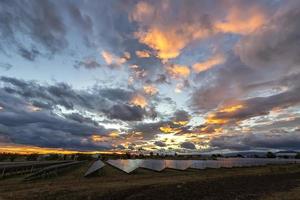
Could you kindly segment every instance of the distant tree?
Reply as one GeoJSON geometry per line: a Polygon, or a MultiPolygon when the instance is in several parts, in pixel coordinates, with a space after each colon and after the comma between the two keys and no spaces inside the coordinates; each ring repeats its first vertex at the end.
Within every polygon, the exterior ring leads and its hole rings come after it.
{"type": "Polygon", "coordinates": [[[266,157],[269,158],[276,158],[276,155],[275,154],[271,152],[267,152],[266,157]]]}
{"type": "Polygon", "coordinates": [[[77,154],[77,160],[81,161],[86,160],[93,160],[93,157],[89,154],[77,154]]]}
{"type": "Polygon", "coordinates": [[[60,156],[57,154],[51,154],[46,157],[45,156],[45,160],[59,160],[60,156]]]}
{"type": "Polygon", "coordinates": [[[9,156],[9,160],[12,162],[19,156],[16,154],[10,154],[9,156]]]}
{"type": "Polygon", "coordinates": [[[125,157],[126,159],[130,159],[131,158],[131,154],[128,152],[126,152],[125,157]]]}
{"type": "Polygon", "coordinates": [[[153,152],[150,152],[150,157],[153,157],[153,152]]]}
{"type": "Polygon", "coordinates": [[[0,161],[5,161],[7,158],[8,160],[9,154],[5,153],[0,153],[0,161]]]}
{"type": "Polygon", "coordinates": [[[240,154],[236,154],[238,155],[235,157],[244,158],[244,156],[240,154]]]}
{"type": "Polygon", "coordinates": [[[26,156],[26,160],[29,161],[36,161],[38,157],[38,154],[30,154],[26,156]]]}
{"type": "Polygon", "coordinates": [[[298,154],[294,157],[297,159],[300,159],[300,153],[296,153],[298,154]]]}
{"type": "Polygon", "coordinates": [[[139,156],[139,158],[143,159],[145,157],[143,153],[140,153],[139,156]]]}

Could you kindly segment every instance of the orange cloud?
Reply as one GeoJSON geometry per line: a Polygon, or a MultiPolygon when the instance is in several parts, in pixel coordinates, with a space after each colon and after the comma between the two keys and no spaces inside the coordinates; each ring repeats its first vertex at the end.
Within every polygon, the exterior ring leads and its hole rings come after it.
{"type": "Polygon", "coordinates": [[[139,40],[140,42],[145,44],[157,51],[157,57],[162,58],[160,59],[166,60],[177,57],[180,53],[183,48],[193,40],[203,38],[208,35],[208,31],[203,29],[199,25],[189,24],[182,24],[182,25],[166,27],[165,29],[160,28],[155,26],[151,27],[146,31],[138,31],[135,35],[139,40]]]}
{"type": "Polygon", "coordinates": [[[177,128],[173,128],[169,125],[165,125],[159,128],[161,132],[166,133],[179,133],[181,130],[177,128]]]}
{"type": "Polygon", "coordinates": [[[161,17],[156,13],[163,12],[170,12],[169,7],[170,2],[168,1],[163,2],[161,6],[158,10],[151,5],[145,2],[141,1],[136,6],[131,15],[130,19],[140,23],[142,28],[134,35],[139,39],[140,42],[145,44],[157,51],[157,57],[166,60],[177,57],[181,51],[187,44],[193,40],[202,38],[208,35],[208,30],[203,28],[202,24],[185,23],[179,24],[168,23],[164,23],[161,17]]]}
{"type": "Polygon", "coordinates": [[[217,65],[221,64],[225,62],[225,59],[223,55],[219,54],[215,55],[207,60],[199,63],[197,63],[192,66],[194,71],[198,73],[201,72],[205,71],[217,65]]]}
{"type": "Polygon", "coordinates": [[[95,142],[101,142],[105,141],[105,138],[99,135],[92,135],[91,138],[92,141],[95,142]]]}
{"type": "Polygon", "coordinates": [[[219,111],[220,112],[226,112],[227,113],[234,112],[244,107],[242,104],[237,104],[239,105],[234,105],[226,107],[221,108],[219,111]]]}
{"type": "Polygon", "coordinates": [[[187,125],[189,122],[190,121],[174,121],[173,124],[183,126],[187,125]]]}
{"type": "Polygon", "coordinates": [[[153,85],[145,85],[144,87],[143,85],[144,92],[147,94],[151,95],[155,95],[158,91],[158,89],[153,85]]]}
{"type": "Polygon", "coordinates": [[[140,42],[145,44],[157,51],[157,57],[165,61],[169,59],[176,58],[187,45],[194,41],[206,38],[218,33],[223,33],[248,34],[259,28],[265,23],[266,19],[265,15],[261,8],[252,5],[244,9],[243,6],[237,4],[227,5],[223,4],[224,8],[228,13],[225,17],[225,19],[210,19],[208,25],[198,20],[192,20],[197,18],[202,13],[185,13],[185,11],[178,10],[174,10],[174,6],[171,5],[173,1],[165,1],[158,6],[155,7],[147,2],[139,1],[129,17],[131,20],[139,23],[139,29],[135,34],[135,36],[140,42]],[[178,20],[166,20],[167,17],[172,16],[174,12],[180,12],[176,15],[180,17],[178,20]],[[188,17],[185,18],[186,14],[188,17]]]}
{"type": "Polygon", "coordinates": [[[151,56],[150,53],[151,52],[145,51],[137,51],[135,52],[138,57],[143,58],[149,58],[151,56]]]}
{"type": "Polygon", "coordinates": [[[190,72],[190,70],[188,66],[180,65],[170,65],[172,66],[167,66],[166,71],[167,69],[168,75],[169,73],[171,77],[179,79],[177,78],[187,78],[189,76],[190,72]]]}
{"type": "Polygon", "coordinates": [[[227,16],[225,21],[217,22],[214,25],[217,30],[217,31],[226,33],[247,34],[251,33],[252,32],[260,27],[265,23],[266,19],[265,15],[264,15],[262,10],[256,7],[248,8],[247,10],[243,10],[238,7],[234,7],[230,9],[228,16],[227,16]]]}
{"type": "Polygon", "coordinates": [[[125,52],[123,57],[119,57],[107,51],[102,51],[101,54],[103,58],[106,63],[106,64],[111,65],[116,65],[118,66],[125,63],[128,59],[130,59],[131,56],[130,55],[128,52],[125,52]]]}
{"type": "Polygon", "coordinates": [[[130,102],[135,105],[138,106],[139,106],[143,108],[147,106],[147,104],[148,104],[146,99],[142,95],[138,94],[136,95],[132,98],[130,102]]]}

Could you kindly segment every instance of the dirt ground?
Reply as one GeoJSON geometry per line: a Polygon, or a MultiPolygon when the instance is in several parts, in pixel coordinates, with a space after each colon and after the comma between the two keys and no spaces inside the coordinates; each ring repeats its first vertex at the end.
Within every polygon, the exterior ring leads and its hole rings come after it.
{"type": "Polygon", "coordinates": [[[79,167],[51,178],[24,182],[20,176],[0,180],[0,199],[28,199],[32,200],[36,199],[41,200],[63,199],[70,200],[74,199],[105,200],[177,200],[185,199],[190,200],[198,199],[211,200],[235,200],[254,199],[263,200],[300,199],[300,165],[294,165],[254,167],[248,168],[218,169],[194,170],[181,171],[171,170],[166,170],[162,172],[154,172],[140,169],[129,175],[109,166],[104,167],[98,174],[88,178],[84,178],[83,175],[91,163],[87,163],[79,167]]]}

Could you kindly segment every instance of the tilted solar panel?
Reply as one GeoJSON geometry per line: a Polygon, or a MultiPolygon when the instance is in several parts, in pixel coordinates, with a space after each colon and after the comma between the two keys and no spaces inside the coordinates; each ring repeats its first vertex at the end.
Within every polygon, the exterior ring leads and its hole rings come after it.
{"type": "Polygon", "coordinates": [[[98,160],[94,162],[89,168],[84,175],[85,177],[90,175],[97,171],[103,167],[105,166],[105,162],[104,164],[101,160],[98,160]]]}

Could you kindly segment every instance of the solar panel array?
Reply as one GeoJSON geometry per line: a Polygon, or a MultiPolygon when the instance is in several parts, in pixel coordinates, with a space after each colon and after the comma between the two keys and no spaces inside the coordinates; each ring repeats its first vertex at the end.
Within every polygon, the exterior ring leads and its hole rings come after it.
{"type": "Polygon", "coordinates": [[[170,169],[180,170],[195,169],[219,168],[245,167],[260,166],[268,165],[270,164],[274,165],[281,164],[300,164],[300,160],[294,159],[281,159],[259,158],[222,158],[215,160],[170,160],[140,159],[129,159],[125,160],[121,159],[115,160],[108,160],[107,163],[116,168],[127,173],[130,173],[139,168],[148,169],[154,171],[162,171],[167,168],[170,169]]]}

